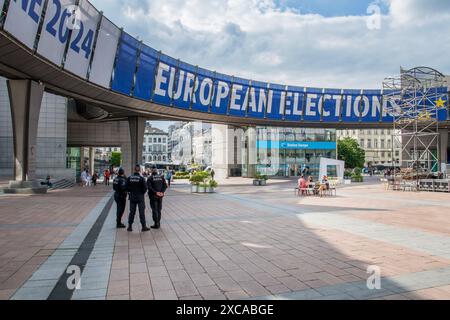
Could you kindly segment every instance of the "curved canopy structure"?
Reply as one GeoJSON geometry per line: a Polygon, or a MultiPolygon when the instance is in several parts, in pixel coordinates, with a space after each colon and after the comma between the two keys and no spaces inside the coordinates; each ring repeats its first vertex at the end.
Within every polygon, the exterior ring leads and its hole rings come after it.
{"type": "MultiPolygon", "coordinates": [[[[0,74],[12,78],[32,79],[43,82],[48,90],[100,106],[116,117],[135,115],[144,115],[148,117],[199,120],[232,124],[243,124],[293,126],[366,127],[392,126],[393,118],[389,113],[389,101],[383,100],[382,90],[362,90],[301,87],[249,80],[215,72],[177,60],[154,49],[131,36],[116,26],[86,0],[55,0],[43,1],[21,0],[0,0],[1,17],[0,42],[0,74]]],[[[443,107],[438,116],[440,121],[447,120],[447,110],[443,107]]]]}

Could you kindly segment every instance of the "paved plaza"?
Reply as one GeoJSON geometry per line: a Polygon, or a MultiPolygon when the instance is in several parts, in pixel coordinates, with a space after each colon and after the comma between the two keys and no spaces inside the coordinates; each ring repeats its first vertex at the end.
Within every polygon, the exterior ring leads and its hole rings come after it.
{"type": "MultiPolygon", "coordinates": [[[[69,190],[53,191],[46,195],[22,196],[0,196],[0,299],[326,299],[450,299],[450,199],[448,194],[386,191],[379,182],[355,184],[338,188],[336,197],[298,197],[294,193],[295,180],[270,180],[265,187],[253,187],[250,179],[231,178],[221,181],[216,194],[191,194],[189,185],[182,181],[174,182],[164,201],[161,229],[143,233],[136,222],[132,233],[115,229],[115,203],[106,212],[112,193],[109,187],[84,188],[76,187],[69,190]],[[62,276],[70,264],[85,256],[80,287],[67,297],[58,289],[62,276]],[[381,272],[381,289],[368,290],[366,283],[368,266],[378,266],[381,272]]],[[[147,223],[152,223],[147,199],[147,223]]]]}

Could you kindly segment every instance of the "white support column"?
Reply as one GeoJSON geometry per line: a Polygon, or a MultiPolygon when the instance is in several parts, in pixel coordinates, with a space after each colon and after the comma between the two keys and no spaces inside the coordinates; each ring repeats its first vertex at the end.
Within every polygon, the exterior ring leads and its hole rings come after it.
{"type": "Polygon", "coordinates": [[[94,174],[95,158],[94,148],[93,147],[89,147],[89,171],[92,176],[94,174]]]}
{"type": "Polygon", "coordinates": [[[14,179],[17,181],[30,181],[35,179],[37,147],[37,135],[39,116],[42,100],[44,90],[44,86],[36,82],[29,80],[8,80],[7,84],[9,96],[11,112],[13,132],[14,158],[15,159],[14,170],[14,179]]]}

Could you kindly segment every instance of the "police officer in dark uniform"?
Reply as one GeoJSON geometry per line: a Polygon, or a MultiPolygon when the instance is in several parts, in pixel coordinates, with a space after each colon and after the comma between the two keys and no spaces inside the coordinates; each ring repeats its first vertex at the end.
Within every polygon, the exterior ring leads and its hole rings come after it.
{"type": "Polygon", "coordinates": [[[127,183],[126,177],[124,175],[124,170],[120,167],[118,171],[118,175],[113,181],[113,189],[115,192],[114,197],[117,207],[117,228],[123,228],[127,227],[122,223],[122,217],[125,210],[126,205],[127,189],[126,183],[127,183]]]}
{"type": "Polygon", "coordinates": [[[147,179],[147,183],[148,193],[152,210],[152,214],[154,222],[154,225],[150,227],[156,229],[160,228],[161,213],[162,207],[162,202],[167,186],[166,181],[162,175],[158,174],[156,166],[153,166],[151,176],[147,179]]]}
{"type": "Polygon", "coordinates": [[[134,174],[127,178],[127,189],[129,193],[130,205],[130,211],[128,221],[128,227],[127,231],[132,231],[132,226],[136,212],[136,207],[140,208],[139,209],[139,214],[140,220],[142,227],[142,232],[150,230],[146,225],[145,214],[145,201],[144,196],[147,190],[145,180],[140,174],[140,166],[137,164],[135,167],[134,174]]]}

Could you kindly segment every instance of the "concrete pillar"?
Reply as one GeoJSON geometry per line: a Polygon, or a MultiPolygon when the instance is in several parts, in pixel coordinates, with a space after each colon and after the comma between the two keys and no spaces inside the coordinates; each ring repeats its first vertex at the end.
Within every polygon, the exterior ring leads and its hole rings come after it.
{"type": "Polygon", "coordinates": [[[130,158],[131,162],[128,168],[129,172],[133,173],[133,169],[136,164],[140,164],[142,161],[142,151],[143,141],[145,129],[145,118],[134,116],[136,117],[128,117],[128,121],[130,133],[130,153],[131,157],[130,158]]]}
{"type": "Polygon", "coordinates": [[[228,140],[227,138],[228,128],[226,125],[216,124],[212,124],[212,160],[212,167],[215,172],[215,177],[219,179],[228,178],[228,140]]]}
{"type": "Polygon", "coordinates": [[[14,157],[15,161],[14,168],[14,179],[17,181],[30,181],[35,179],[37,147],[37,135],[39,116],[42,100],[44,90],[44,86],[36,82],[29,80],[8,80],[7,82],[10,104],[12,121],[13,135],[14,157]]]}
{"type": "MultiPolygon", "coordinates": [[[[439,144],[440,144],[439,148],[440,152],[439,159],[440,164],[444,163],[445,164],[449,163],[448,162],[448,158],[449,140],[449,130],[447,129],[439,129],[439,144]]],[[[445,168],[441,168],[441,171],[445,171],[445,168]]]]}
{"type": "Polygon", "coordinates": [[[91,175],[93,175],[94,171],[95,161],[95,156],[94,149],[93,147],[89,147],[89,170],[91,175]]]}
{"type": "Polygon", "coordinates": [[[257,147],[256,149],[257,141],[257,135],[256,128],[254,127],[250,127],[247,129],[248,143],[248,147],[247,145],[248,151],[248,177],[252,177],[253,178],[256,176],[257,168],[256,169],[257,163],[257,147]]]}

